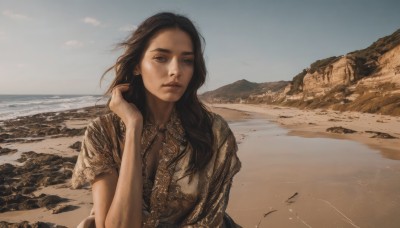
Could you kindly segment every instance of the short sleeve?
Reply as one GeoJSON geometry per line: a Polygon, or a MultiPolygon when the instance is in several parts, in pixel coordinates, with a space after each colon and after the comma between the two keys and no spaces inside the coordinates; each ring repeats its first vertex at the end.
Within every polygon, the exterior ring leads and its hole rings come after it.
{"type": "Polygon", "coordinates": [[[109,173],[117,169],[117,163],[114,161],[112,153],[113,150],[112,141],[110,134],[110,130],[106,128],[104,123],[104,119],[98,118],[90,123],[87,128],[85,132],[80,153],[77,160],[73,173],[71,181],[71,185],[74,189],[82,187],[82,185],[88,183],[92,184],[96,176],[101,175],[99,174],[109,173]]]}

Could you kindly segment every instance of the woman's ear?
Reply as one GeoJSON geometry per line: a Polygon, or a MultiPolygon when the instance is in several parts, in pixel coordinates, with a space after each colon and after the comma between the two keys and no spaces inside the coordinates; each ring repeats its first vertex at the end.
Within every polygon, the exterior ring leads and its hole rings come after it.
{"type": "Polygon", "coordinates": [[[134,76],[138,76],[142,73],[140,73],[140,68],[137,64],[134,69],[133,74],[134,76]]]}

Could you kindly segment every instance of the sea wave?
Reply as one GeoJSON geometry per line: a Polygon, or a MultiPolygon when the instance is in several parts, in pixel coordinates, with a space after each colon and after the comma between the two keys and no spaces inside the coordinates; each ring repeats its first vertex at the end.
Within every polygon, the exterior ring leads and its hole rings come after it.
{"type": "Polygon", "coordinates": [[[54,112],[80,108],[92,106],[97,105],[101,105],[106,103],[106,99],[101,99],[104,97],[97,95],[84,95],[80,96],[74,95],[66,95],[34,96],[22,96],[24,95],[8,97],[0,94],[0,120],[10,119],[22,116],[27,116],[45,112],[54,112]]]}

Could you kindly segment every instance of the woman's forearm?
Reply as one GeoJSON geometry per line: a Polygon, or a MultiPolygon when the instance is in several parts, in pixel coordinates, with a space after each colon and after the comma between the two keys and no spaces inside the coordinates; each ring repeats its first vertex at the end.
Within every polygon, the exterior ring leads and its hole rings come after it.
{"type": "Polygon", "coordinates": [[[141,148],[140,144],[141,130],[133,128],[127,128],[125,138],[125,143],[119,175],[118,181],[113,199],[105,221],[105,227],[142,227],[142,191],[143,187],[142,172],[142,160],[140,152],[141,148]]]}

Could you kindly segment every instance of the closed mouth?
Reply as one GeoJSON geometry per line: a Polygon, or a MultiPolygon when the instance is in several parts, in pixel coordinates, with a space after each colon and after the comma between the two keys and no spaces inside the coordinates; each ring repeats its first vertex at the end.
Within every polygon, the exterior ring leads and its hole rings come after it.
{"type": "Polygon", "coordinates": [[[171,82],[166,84],[162,85],[165,87],[181,87],[183,86],[179,83],[175,82],[171,82]]]}

